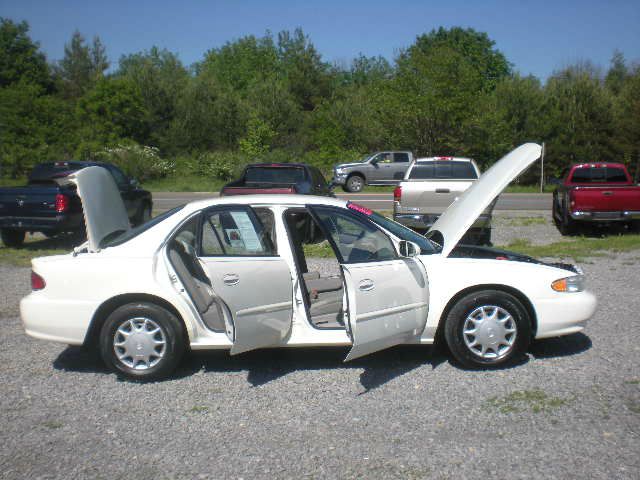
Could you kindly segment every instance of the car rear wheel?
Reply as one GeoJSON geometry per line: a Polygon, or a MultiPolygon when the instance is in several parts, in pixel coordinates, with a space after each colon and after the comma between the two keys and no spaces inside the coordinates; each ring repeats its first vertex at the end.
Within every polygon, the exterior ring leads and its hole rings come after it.
{"type": "Polygon", "coordinates": [[[2,241],[5,246],[15,248],[20,247],[23,245],[25,238],[25,233],[26,232],[12,229],[2,229],[0,233],[2,241]]]}
{"type": "Polygon", "coordinates": [[[495,367],[511,363],[524,355],[529,345],[531,337],[531,323],[528,313],[519,300],[511,294],[497,290],[484,290],[470,293],[459,299],[450,311],[445,321],[445,337],[449,348],[456,360],[466,367],[477,368],[495,367]]]}
{"type": "Polygon", "coordinates": [[[353,175],[349,177],[346,183],[345,188],[348,192],[355,193],[360,192],[364,188],[365,184],[365,180],[362,176],[358,175],[353,175]]]}
{"type": "Polygon", "coordinates": [[[144,380],[161,378],[170,374],[178,365],[185,349],[185,341],[182,325],[173,313],[157,305],[150,303],[142,302],[123,305],[114,310],[107,318],[101,330],[99,342],[101,355],[107,366],[120,372],[129,378],[144,380]]]}

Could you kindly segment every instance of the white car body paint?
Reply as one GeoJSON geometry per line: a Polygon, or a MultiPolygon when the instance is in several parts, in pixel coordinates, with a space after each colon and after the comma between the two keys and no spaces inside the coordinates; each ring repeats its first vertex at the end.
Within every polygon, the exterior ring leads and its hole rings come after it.
{"type": "MultiPolygon", "coordinates": [[[[215,198],[190,203],[168,218],[121,245],[74,254],[37,258],[32,261],[33,271],[45,279],[46,287],[23,298],[20,304],[21,316],[27,334],[38,338],[75,345],[84,344],[91,322],[100,306],[123,294],[135,298],[149,296],[161,299],[175,309],[184,322],[191,349],[232,349],[233,343],[225,332],[216,332],[207,328],[168,259],[166,244],[171,235],[186,221],[204,209],[219,205],[246,205],[270,208],[274,214],[278,257],[289,267],[291,279],[290,289],[292,301],[290,322],[281,322],[274,326],[287,334],[272,342],[270,347],[352,345],[346,329],[318,329],[310,323],[302,298],[302,291],[282,214],[288,208],[309,205],[330,206],[345,209],[348,202],[334,198],[290,195],[263,195],[215,198]]],[[[398,343],[433,343],[438,326],[449,302],[466,289],[498,286],[516,291],[530,303],[535,315],[536,339],[582,331],[585,321],[595,312],[596,299],[590,292],[560,293],[551,290],[553,280],[571,276],[572,272],[552,266],[503,260],[460,258],[450,258],[443,253],[428,255],[420,255],[407,260],[422,263],[426,272],[428,305],[418,298],[411,307],[426,314],[426,319],[407,317],[395,324],[395,330],[387,325],[389,340],[398,332],[395,339],[385,342],[384,334],[374,332],[378,337],[362,354],[354,346],[352,358],[398,343]]],[[[356,317],[354,331],[358,340],[358,308],[364,321],[368,318],[367,306],[359,307],[354,282],[349,280],[355,271],[365,268],[374,268],[375,263],[346,265],[347,290],[351,305],[356,298],[355,307],[349,314],[356,317]]],[[[398,275],[386,279],[386,284],[375,291],[381,305],[388,305],[392,314],[395,299],[387,292],[406,289],[407,275],[398,275]]],[[[451,239],[456,236],[454,221],[445,221],[442,229],[451,239]]],[[[528,159],[535,153],[535,147],[524,149],[528,159]]],[[[385,319],[385,312],[378,310],[372,317],[385,319]]],[[[387,232],[397,249],[400,239],[387,232]]],[[[276,310],[282,302],[271,302],[276,310]]],[[[466,216],[458,207],[457,215],[466,216]]],[[[472,222],[473,218],[457,224],[472,222]]],[[[364,344],[372,338],[363,338],[364,344]]],[[[475,210],[483,211],[479,204],[475,210]]]]}

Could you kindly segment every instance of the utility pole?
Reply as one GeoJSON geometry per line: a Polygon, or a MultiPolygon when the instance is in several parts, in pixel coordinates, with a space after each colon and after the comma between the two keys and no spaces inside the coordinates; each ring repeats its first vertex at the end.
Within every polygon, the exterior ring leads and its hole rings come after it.
{"type": "Polygon", "coordinates": [[[543,141],[542,145],[541,160],[541,164],[540,185],[540,193],[543,193],[544,183],[544,160],[545,148],[545,144],[543,141]]]}

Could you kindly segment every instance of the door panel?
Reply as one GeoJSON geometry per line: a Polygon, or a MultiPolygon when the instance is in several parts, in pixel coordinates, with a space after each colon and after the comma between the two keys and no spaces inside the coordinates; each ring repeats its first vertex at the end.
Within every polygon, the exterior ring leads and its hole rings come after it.
{"type": "Polygon", "coordinates": [[[291,331],[293,310],[292,297],[292,281],[289,268],[285,261],[278,257],[265,258],[211,257],[202,257],[200,260],[211,282],[213,290],[221,297],[229,309],[233,318],[234,335],[231,355],[254,349],[281,345],[291,331]]]}
{"type": "Polygon", "coordinates": [[[429,293],[427,276],[422,263],[414,259],[401,259],[392,261],[361,264],[343,265],[347,285],[349,309],[348,321],[353,344],[345,362],[395,345],[411,342],[420,336],[426,325],[429,293]]]}
{"type": "Polygon", "coordinates": [[[231,338],[233,342],[231,355],[254,349],[280,345],[289,334],[292,326],[293,304],[293,290],[291,272],[286,262],[277,255],[272,239],[273,219],[263,212],[263,218],[272,220],[266,228],[254,210],[244,204],[210,208],[203,216],[199,259],[210,281],[213,291],[223,300],[231,314],[232,320],[231,338]]]}
{"type": "Polygon", "coordinates": [[[312,210],[325,234],[335,249],[344,273],[348,299],[347,330],[351,337],[353,346],[347,357],[347,361],[391,346],[415,341],[425,328],[427,317],[429,296],[428,279],[424,265],[416,258],[398,258],[390,238],[372,222],[348,209],[313,206],[312,210]]]}

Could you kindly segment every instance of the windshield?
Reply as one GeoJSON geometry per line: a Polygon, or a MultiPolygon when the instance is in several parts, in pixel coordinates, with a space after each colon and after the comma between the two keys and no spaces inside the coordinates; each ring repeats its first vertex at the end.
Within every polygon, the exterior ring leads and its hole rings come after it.
{"type": "Polygon", "coordinates": [[[143,224],[130,229],[126,231],[118,230],[106,236],[100,244],[100,248],[114,247],[122,244],[132,239],[173,215],[182,209],[185,205],[181,205],[165,212],[155,217],[143,224]]]}
{"type": "Polygon", "coordinates": [[[350,202],[347,205],[348,208],[357,213],[366,217],[395,236],[402,240],[410,241],[417,244],[421,250],[420,254],[430,254],[439,253],[441,249],[440,245],[404,226],[378,213],[350,202]]]}

